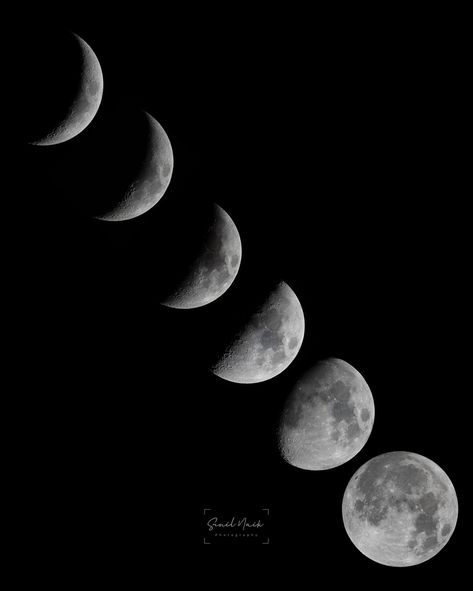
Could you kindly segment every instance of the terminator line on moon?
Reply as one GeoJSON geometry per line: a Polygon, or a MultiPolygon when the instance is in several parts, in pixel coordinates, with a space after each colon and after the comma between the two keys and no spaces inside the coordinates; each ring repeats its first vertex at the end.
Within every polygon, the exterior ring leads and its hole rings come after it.
{"type": "Polygon", "coordinates": [[[188,309],[203,306],[217,299],[229,288],[236,276],[240,266],[242,251],[240,236],[234,223],[228,214],[219,206],[215,204],[213,208],[213,218],[203,245],[196,254],[182,280],[171,290],[171,294],[162,301],[164,305],[175,308],[188,309]]]}
{"type": "Polygon", "coordinates": [[[64,117],[54,123],[45,135],[30,141],[31,144],[45,146],[62,143],[73,138],[83,131],[91,122],[99,109],[103,92],[103,76],[100,64],[94,52],[88,44],[76,34],[71,34],[80,47],[81,57],[81,66],[78,75],[77,93],[70,104],[64,117]]]}
{"type": "Polygon", "coordinates": [[[358,469],[349,482],[343,498],[342,509],[344,526],[352,542],[363,554],[374,561],[387,566],[407,566],[424,562],[437,554],[449,540],[455,528],[458,512],[458,502],[453,485],[446,473],[430,459],[415,453],[403,452],[389,452],[373,458],[358,469]]]}
{"type": "Polygon", "coordinates": [[[302,344],[305,326],[304,316],[299,300],[291,288],[284,282],[280,282],[268,295],[266,300],[247,322],[235,338],[231,340],[212,368],[213,373],[222,378],[236,383],[258,383],[274,377],[286,369],[296,356],[302,344]]]}
{"type": "Polygon", "coordinates": [[[279,431],[279,446],[282,457],[293,466],[308,470],[325,470],[341,465],[355,456],[365,444],[371,432],[374,419],[374,404],[371,392],[364,378],[354,367],[342,360],[332,358],[317,363],[297,381],[288,398],[282,413],[279,431]]]}

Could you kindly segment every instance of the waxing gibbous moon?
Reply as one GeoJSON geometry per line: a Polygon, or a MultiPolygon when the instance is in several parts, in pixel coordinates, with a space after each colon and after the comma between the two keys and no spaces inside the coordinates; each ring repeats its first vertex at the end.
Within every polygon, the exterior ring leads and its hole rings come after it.
{"type": "Polygon", "coordinates": [[[343,523],[350,539],[359,551],[372,560],[384,565],[401,567],[422,563],[436,555],[447,543],[455,529],[458,513],[458,501],[453,485],[446,473],[433,461],[416,453],[404,452],[389,452],[371,459],[355,472],[345,491],[342,504],[343,523]]]}
{"type": "MultiPolygon", "coordinates": [[[[181,275],[180,280],[168,290],[169,295],[161,302],[166,306],[174,308],[189,309],[203,306],[219,298],[232,284],[239,270],[242,253],[241,240],[236,226],[230,216],[219,206],[215,204],[212,209],[212,217],[205,236],[197,251],[193,252],[190,263],[181,275]]],[[[189,249],[193,249],[193,245],[189,243],[189,249]]]]}
{"type": "Polygon", "coordinates": [[[98,58],[90,46],[79,36],[73,33],[57,33],[50,36],[46,34],[38,38],[34,36],[25,44],[24,57],[29,62],[22,68],[23,78],[20,83],[22,96],[19,101],[22,113],[17,116],[21,119],[19,126],[24,126],[26,142],[38,146],[49,146],[66,142],[81,133],[93,120],[101,103],[103,92],[103,74],[98,58]]]}
{"type": "Polygon", "coordinates": [[[257,383],[273,378],[285,370],[294,359],[299,351],[303,340],[305,325],[303,310],[297,297],[291,288],[284,282],[280,282],[268,295],[264,302],[252,315],[233,339],[229,342],[212,367],[213,373],[226,380],[238,383],[257,383]]]}
{"type": "Polygon", "coordinates": [[[374,418],[374,403],[370,388],[360,373],[348,363],[340,359],[331,358],[317,363],[300,377],[294,385],[286,401],[281,417],[278,438],[281,455],[290,465],[307,470],[324,470],[336,467],[350,460],[360,451],[367,441],[372,429],[374,418]]]}

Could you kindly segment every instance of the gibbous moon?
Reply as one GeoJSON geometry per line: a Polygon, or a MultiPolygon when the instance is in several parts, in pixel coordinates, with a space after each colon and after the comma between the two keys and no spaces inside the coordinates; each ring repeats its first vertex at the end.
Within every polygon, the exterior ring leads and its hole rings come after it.
{"type": "Polygon", "coordinates": [[[349,482],[343,498],[342,509],[344,526],[353,544],[366,556],[374,561],[387,566],[408,566],[422,563],[436,555],[447,543],[455,529],[458,513],[458,501],[453,485],[446,473],[430,459],[415,453],[405,452],[389,452],[373,458],[358,469],[349,482]]]}
{"type": "MultiPolygon", "coordinates": [[[[242,250],[240,237],[236,226],[228,214],[219,206],[215,204],[213,208],[213,216],[203,243],[195,253],[189,266],[185,271],[180,281],[169,290],[170,295],[161,302],[165,305],[174,308],[189,309],[203,306],[217,299],[230,287],[238,272],[241,260],[242,250]]],[[[190,250],[194,245],[189,245],[190,250]]]]}
{"type": "Polygon", "coordinates": [[[236,336],[226,347],[212,368],[213,373],[222,378],[236,383],[257,383],[267,380],[276,376],[286,369],[296,356],[301,346],[304,335],[305,323],[302,308],[297,297],[291,288],[284,282],[280,282],[269,294],[263,304],[255,312],[236,336]]]}
{"type": "Polygon", "coordinates": [[[317,363],[296,382],[286,401],[281,418],[279,430],[279,446],[282,457],[293,466],[308,470],[323,470],[333,468],[342,464],[353,458],[365,444],[371,432],[374,419],[374,406],[372,394],[362,375],[353,367],[343,360],[331,358],[317,363]]]}
{"type": "MultiPolygon", "coordinates": [[[[122,221],[131,219],[139,216],[151,209],[163,196],[169,184],[173,168],[173,153],[170,141],[163,127],[149,113],[143,112],[142,119],[146,128],[146,134],[139,138],[143,155],[142,161],[135,174],[128,182],[122,193],[116,193],[105,209],[93,217],[107,221],[122,221]]],[[[125,146],[125,150],[133,150],[135,146],[125,146]]]]}
{"type": "Polygon", "coordinates": [[[48,39],[40,39],[28,52],[28,57],[32,63],[25,76],[31,75],[31,80],[22,83],[30,86],[22,91],[27,95],[22,100],[28,99],[30,102],[27,109],[23,109],[23,117],[32,121],[28,131],[28,143],[40,146],[50,146],[70,140],[82,132],[91,122],[99,109],[103,92],[103,77],[100,64],[92,48],[80,37],[73,33],[48,39]],[[39,71],[32,72],[33,67],[39,71]],[[38,82],[33,79],[39,77],[38,82]],[[47,100],[49,104],[43,105],[47,100]]]}

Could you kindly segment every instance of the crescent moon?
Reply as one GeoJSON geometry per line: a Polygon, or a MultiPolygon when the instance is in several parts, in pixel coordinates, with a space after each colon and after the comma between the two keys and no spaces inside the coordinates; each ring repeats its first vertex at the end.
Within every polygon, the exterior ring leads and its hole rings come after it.
{"type": "Polygon", "coordinates": [[[80,69],[78,78],[77,91],[75,96],[65,112],[65,116],[59,119],[42,137],[28,142],[33,145],[44,146],[55,145],[72,139],[80,133],[91,123],[99,108],[103,93],[103,76],[100,64],[93,50],[83,39],[76,34],[72,34],[80,52],[80,69]]]}
{"type": "MultiPolygon", "coordinates": [[[[200,307],[212,302],[224,294],[234,281],[240,266],[242,251],[241,240],[236,226],[230,216],[218,205],[214,204],[212,217],[204,243],[198,250],[181,281],[170,290],[171,294],[161,302],[170,308],[188,309],[200,307]]],[[[194,247],[190,243],[189,248],[194,247]]]]}
{"type": "Polygon", "coordinates": [[[295,293],[285,282],[280,282],[275,289],[271,291],[262,306],[256,311],[236,337],[229,343],[212,368],[213,373],[226,380],[239,383],[257,383],[273,378],[285,370],[294,359],[299,351],[304,337],[305,324],[303,311],[300,303],[295,293]]]}
{"type": "Polygon", "coordinates": [[[142,137],[139,141],[144,141],[144,156],[142,164],[134,178],[129,181],[124,193],[118,194],[112,203],[108,205],[107,209],[92,217],[106,221],[122,221],[131,219],[139,216],[151,209],[163,196],[171,179],[174,162],[171,143],[163,127],[150,115],[143,111],[145,125],[147,129],[147,137],[142,137]]]}

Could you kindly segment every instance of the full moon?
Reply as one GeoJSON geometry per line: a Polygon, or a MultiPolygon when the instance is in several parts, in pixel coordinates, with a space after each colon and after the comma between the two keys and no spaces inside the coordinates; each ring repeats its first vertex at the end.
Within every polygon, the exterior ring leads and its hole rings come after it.
{"type": "Polygon", "coordinates": [[[376,457],[364,464],[352,477],[345,491],[342,508],[344,526],[352,542],[363,554],[374,561],[387,566],[408,566],[422,563],[436,555],[450,539],[456,524],[458,512],[458,503],[453,485],[446,473],[437,464],[425,457],[411,452],[389,452],[376,457]]]}
{"type": "Polygon", "coordinates": [[[236,226],[228,214],[219,206],[215,204],[213,208],[212,218],[203,241],[193,256],[189,266],[185,269],[180,281],[170,290],[170,294],[161,302],[168,307],[184,309],[189,309],[203,306],[217,299],[230,287],[238,272],[241,260],[242,249],[240,237],[236,226]]]}
{"type": "Polygon", "coordinates": [[[305,325],[303,312],[299,300],[291,288],[284,282],[280,282],[270,293],[263,304],[256,311],[247,322],[234,339],[229,343],[212,368],[213,372],[221,378],[238,383],[258,383],[274,377],[286,369],[296,356],[302,344],[305,325]]]}
{"type": "Polygon", "coordinates": [[[80,37],[72,32],[29,39],[25,45],[24,57],[29,61],[22,70],[23,78],[20,83],[21,92],[25,95],[18,100],[22,110],[20,127],[24,127],[27,143],[40,146],[48,146],[66,142],[81,133],[91,122],[95,116],[101,103],[103,91],[103,76],[100,64],[96,55],[90,46],[80,37]]]}
{"type": "Polygon", "coordinates": [[[341,465],[355,456],[365,444],[371,432],[374,419],[374,406],[372,394],[362,375],[353,367],[343,360],[331,358],[317,363],[296,382],[286,401],[281,418],[279,432],[279,446],[282,457],[293,466],[308,470],[325,470],[341,465]]]}

